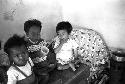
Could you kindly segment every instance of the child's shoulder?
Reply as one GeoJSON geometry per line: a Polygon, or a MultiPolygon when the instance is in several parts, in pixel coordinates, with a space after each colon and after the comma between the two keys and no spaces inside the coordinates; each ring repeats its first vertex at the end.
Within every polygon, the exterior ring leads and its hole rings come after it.
{"type": "Polygon", "coordinates": [[[69,36],[68,42],[72,42],[71,43],[76,41],[70,37],[69,36]]]}
{"type": "Polygon", "coordinates": [[[11,65],[8,70],[7,72],[16,72],[17,71],[15,67],[11,65]]]}
{"type": "Polygon", "coordinates": [[[12,66],[11,65],[7,71],[7,75],[12,75],[10,76],[14,75],[12,76],[18,76],[18,72],[15,67],[12,66]]]}
{"type": "Polygon", "coordinates": [[[79,45],[78,44],[74,39],[70,38],[69,37],[68,43],[73,46],[78,47],[79,45]]]}

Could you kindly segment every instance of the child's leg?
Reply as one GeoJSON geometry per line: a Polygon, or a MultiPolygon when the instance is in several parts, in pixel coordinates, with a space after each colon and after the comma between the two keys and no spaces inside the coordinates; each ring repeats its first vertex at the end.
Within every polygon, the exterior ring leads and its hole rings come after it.
{"type": "Polygon", "coordinates": [[[69,63],[69,65],[72,69],[74,72],[76,70],[74,64],[73,63],[69,63]]]}
{"type": "Polygon", "coordinates": [[[38,80],[38,84],[47,84],[47,83],[49,79],[49,74],[47,72],[46,73],[44,69],[42,70],[43,69],[39,69],[35,67],[33,69],[36,76],[37,76],[38,80]]]}
{"type": "Polygon", "coordinates": [[[39,84],[47,84],[49,80],[49,74],[48,73],[44,73],[40,75],[38,75],[39,84]]]}

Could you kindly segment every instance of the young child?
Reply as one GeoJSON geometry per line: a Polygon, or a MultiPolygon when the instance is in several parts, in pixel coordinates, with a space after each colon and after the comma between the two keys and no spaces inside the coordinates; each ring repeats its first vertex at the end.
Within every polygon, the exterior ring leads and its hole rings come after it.
{"type": "Polygon", "coordinates": [[[56,36],[55,41],[54,50],[56,54],[56,59],[58,62],[58,66],[57,66],[59,70],[66,69],[70,67],[71,67],[74,72],[76,70],[74,64],[73,65],[72,60],[74,60],[74,58],[77,54],[76,50],[78,46],[78,45],[74,40],[70,38],[70,34],[72,30],[72,25],[68,22],[63,21],[59,23],[58,23],[56,27],[57,37],[56,36]]]}
{"type": "Polygon", "coordinates": [[[4,50],[8,55],[10,61],[10,65],[11,65],[8,70],[7,72],[8,78],[7,84],[38,84],[35,76],[32,70],[32,66],[34,65],[30,58],[25,45],[25,41],[24,38],[19,36],[15,34],[16,35],[14,35],[8,39],[4,46],[4,50]]]}
{"type": "Polygon", "coordinates": [[[26,21],[24,24],[24,30],[26,34],[26,41],[27,41],[26,45],[31,58],[34,64],[34,71],[37,76],[41,79],[42,83],[42,84],[46,84],[49,78],[49,76],[48,72],[49,72],[54,69],[56,61],[56,58],[54,53],[51,53],[51,51],[49,51],[49,49],[45,46],[47,46],[47,42],[45,42],[45,40],[41,38],[41,36],[40,35],[42,26],[40,21],[35,19],[33,19],[26,21]],[[44,49],[47,53],[48,51],[50,52],[47,54],[43,53],[44,49]]]}

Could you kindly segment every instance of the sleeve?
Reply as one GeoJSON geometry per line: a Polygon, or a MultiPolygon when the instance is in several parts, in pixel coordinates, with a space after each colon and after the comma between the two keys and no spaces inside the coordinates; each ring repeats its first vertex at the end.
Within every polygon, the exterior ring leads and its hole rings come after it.
{"type": "Polygon", "coordinates": [[[10,70],[12,71],[7,71],[8,79],[7,84],[16,84],[17,80],[17,76],[15,75],[14,71],[10,70]]]}
{"type": "Polygon", "coordinates": [[[73,41],[72,39],[72,48],[75,49],[79,46],[74,39],[73,41]]]}
{"type": "Polygon", "coordinates": [[[55,38],[54,39],[54,49],[57,48],[60,43],[59,38],[57,37],[55,38]]]}

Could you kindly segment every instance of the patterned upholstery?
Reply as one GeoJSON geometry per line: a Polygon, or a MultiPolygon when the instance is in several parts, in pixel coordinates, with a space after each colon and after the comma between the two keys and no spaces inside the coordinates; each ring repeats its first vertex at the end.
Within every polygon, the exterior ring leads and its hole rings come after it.
{"type": "Polygon", "coordinates": [[[79,46],[77,50],[78,50],[78,53],[81,59],[81,62],[90,66],[90,72],[93,72],[91,73],[89,74],[92,75],[92,73],[100,69],[100,65],[104,64],[109,61],[108,60],[109,51],[106,44],[104,40],[101,36],[100,34],[95,31],[91,29],[74,29],[71,33],[71,38],[75,40],[78,44],[79,46]]]}

